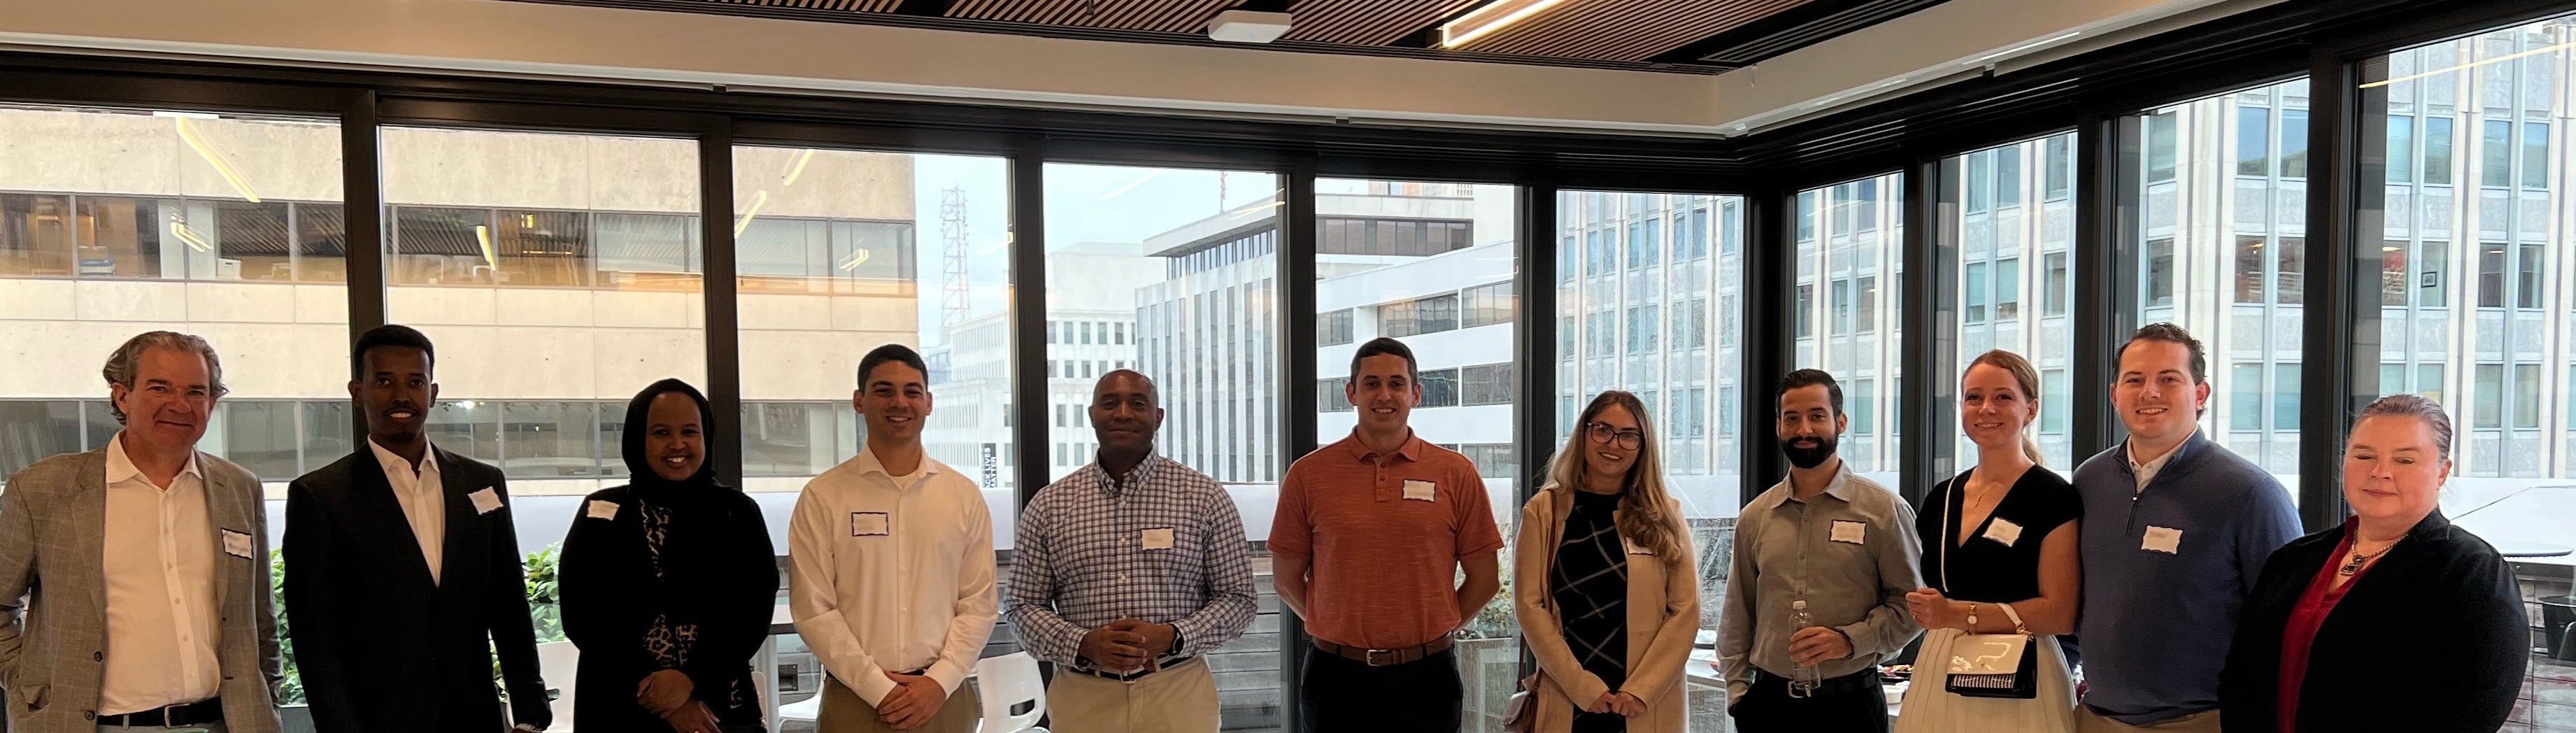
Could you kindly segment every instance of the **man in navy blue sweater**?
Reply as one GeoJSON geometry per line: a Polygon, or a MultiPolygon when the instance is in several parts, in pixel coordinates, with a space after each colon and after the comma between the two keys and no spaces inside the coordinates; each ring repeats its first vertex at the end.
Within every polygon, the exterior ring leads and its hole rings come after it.
{"type": "Polygon", "coordinates": [[[2178,326],[2161,322],[2139,329],[2121,349],[2110,400],[2130,436],[2124,443],[2084,461],[2073,477],[2085,507],[2080,530],[2085,591],[2077,629],[2088,686],[2078,724],[2085,733],[2131,731],[2219,731],[2218,682],[2240,611],[2269,554],[2300,535],[2300,525],[2285,488],[2263,469],[2197,433],[2196,422],[2211,393],[2203,345],[2178,326]]]}

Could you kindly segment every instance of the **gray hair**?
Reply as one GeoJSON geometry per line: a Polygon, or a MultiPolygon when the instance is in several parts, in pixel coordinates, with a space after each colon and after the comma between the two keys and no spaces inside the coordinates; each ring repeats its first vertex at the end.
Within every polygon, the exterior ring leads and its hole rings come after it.
{"type": "MultiPolygon", "coordinates": [[[[142,354],[151,349],[165,349],[191,353],[203,358],[207,366],[213,396],[219,398],[227,393],[219,357],[214,348],[202,337],[168,331],[152,331],[137,335],[122,344],[111,356],[102,369],[102,375],[109,384],[133,390],[136,386],[138,364],[142,354]]],[[[126,421],[127,415],[110,400],[110,410],[121,425],[126,421]]]]}
{"type": "Polygon", "coordinates": [[[2354,423],[2374,417],[2406,417],[2420,420],[2432,431],[2439,456],[2446,461],[2451,459],[2454,433],[2452,422],[2443,408],[2434,400],[2415,394],[2395,394],[2380,398],[2363,409],[2354,423]]]}

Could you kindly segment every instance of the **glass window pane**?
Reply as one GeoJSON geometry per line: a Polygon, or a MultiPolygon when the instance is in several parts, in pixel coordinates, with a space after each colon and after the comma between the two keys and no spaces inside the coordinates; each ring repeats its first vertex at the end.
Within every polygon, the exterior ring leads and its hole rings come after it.
{"type": "Polygon", "coordinates": [[[2502,428],[2503,396],[2503,366],[2496,364],[2482,364],[2476,366],[2476,383],[2474,387],[2473,423],[2478,429],[2502,428]]]}
{"type": "Polygon", "coordinates": [[[2262,107],[2245,107],[2238,110],[2237,143],[2237,171],[2239,175],[2263,176],[2269,168],[2270,110],[2262,107]]]}
{"type": "Polygon", "coordinates": [[[2301,381],[2301,367],[2296,364],[2281,364],[2276,367],[2273,374],[2274,382],[2272,389],[2272,425],[2276,430],[2294,430],[2299,423],[2300,396],[2303,391],[2301,381]]]}
{"type": "Polygon", "coordinates": [[[2307,119],[2304,78],[2142,112],[2133,121],[2150,135],[2156,126],[2172,125],[2177,172],[2167,176],[2151,136],[2145,150],[2122,158],[2116,166],[2139,192],[2130,204],[2145,212],[2124,236],[2139,244],[2142,293],[2135,323],[2171,322],[2204,341],[2213,358],[2212,399],[2204,419],[2211,438],[2273,474],[2295,498],[2298,484],[2297,462],[2301,433],[2295,394],[2284,394],[2283,384],[2296,385],[2301,353],[2305,263],[2304,239],[2297,227],[2304,218],[2303,182],[2284,182],[2306,176],[2307,119]],[[2271,142],[2261,149],[2271,160],[2250,160],[2246,153],[2259,126],[2271,142]],[[2265,110],[2259,125],[2246,119],[2257,108],[2265,110]]]}
{"type": "MultiPolygon", "coordinates": [[[[731,222],[735,241],[742,435],[736,438],[744,464],[744,490],[776,517],[785,516],[805,482],[857,456],[865,440],[865,424],[851,403],[861,356],[888,343],[911,347],[922,357],[934,405],[921,436],[927,456],[966,476],[984,492],[996,548],[1011,548],[1018,516],[1009,355],[1011,341],[1006,280],[1013,223],[1008,214],[1008,165],[1005,159],[747,145],[733,147],[731,222]],[[922,254],[916,245],[926,229],[939,252],[922,254]]],[[[601,171],[652,186],[600,191],[592,220],[600,259],[593,298],[693,298],[702,274],[696,187],[685,187],[685,203],[667,197],[662,170],[694,182],[699,164],[691,141],[593,140],[595,157],[650,171],[651,175],[601,171]]],[[[680,358],[703,362],[693,330],[668,336],[650,354],[675,360],[650,369],[677,374],[704,371],[675,363],[680,358]]],[[[622,385],[602,411],[603,464],[613,469],[623,400],[643,382],[622,385]]],[[[820,688],[821,671],[809,662],[776,686],[787,703],[820,688]]],[[[1072,342],[1078,323],[1051,315],[1050,342],[1072,342]]],[[[1035,452],[1035,461],[1073,447],[1060,445],[1035,452]]],[[[693,306],[670,306],[672,314],[686,314],[693,306]]]]}
{"type": "Polygon", "coordinates": [[[2279,174],[2281,178],[2298,179],[2307,177],[2307,134],[2308,130],[2307,111],[2300,109],[2287,109],[2282,112],[2280,133],[2281,141],[2281,152],[2279,174]]]}
{"type": "Polygon", "coordinates": [[[2479,276],[2478,307],[2499,308],[2505,305],[2505,288],[2507,283],[2506,262],[2506,244],[2488,241],[2479,248],[2479,276]]]}
{"type": "Polygon", "coordinates": [[[2512,123],[2499,120],[2487,120],[2482,127],[2483,133],[2480,143],[2482,152],[2481,185],[2495,187],[2509,186],[2511,182],[2510,166],[2513,159],[2511,132],[2512,123]]]}
{"type": "Polygon", "coordinates": [[[2385,150],[2386,180],[2391,183],[2409,183],[2413,181],[2414,160],[2413,135],[2415,118],[2410,116],[2393,116],[2388,118],[2387,142],[2385,150]]]}
{"type": "Polygon", "coordinates": [[[2514,369],[2515,392],[2514,397],[2514,427],[2518,429],[2535,429],[2539,427],[2542,404],[2541,379],[2543,372],[2538,364],[2519,364],[2514,369]]]}
{"type": "Polygon", "coordinates": [[[2523,133],[2521,144],[2521,163],[2522,168],[2521,185],[2530,188],[2546,188],[2549,183],[2549,136],[2547,123],[2527,122],[2522,125],[2523,133]]]}
{"type": "MultiPolygon", "coordinates": [[[[1658,308],[1666,335],[1658,341],[1637,343],[1637,356],[1628,356],[1628,341],[1617,341],[1619,358],[1597,358],[1599,345],[1621,338],[1616,329],[1585,328],[1578,333],[1561,333],[1553,367],[1558,370],[1559,446],[1572,439],[1577,413],[1604,390],[1628,390],[1643,399],[1665,398],[1648,421],[1655,426],[1667,490],[1682,504],[1695,550],[1703,560],[1719,556],[1730,544],[1739,502],[1740,451],[1735,441],[1736,406],[1745,398],[1769,405],[1768,388],[1747,395],[1741,385],[1743,283],[1741,231],[1743,200],[1737,196],[1657,195],[1675,208],[1720,210],[1715,237],[1721,244],[1714,257],[1697,257],[1657,273],[1561,282],[1555,299],[1572,323],[1623,322],[1628,308],[1658,308]],[[1623,368],[1630,363],[1659,363],[1666,368],[1640,377],[1623,368]]],[[[1652,212],[1588,209],[1577,204],[1597,193],[1559,192],[1557,232],[1562,237],[1598,228],[1624,229],[1629,221],[1652,216],[1652,212]]],[[[1714,629],[1714,609],[1723,608],[1725,564],[1704,562],[1699,586],[1706,629],[1714,629]]],[[[1864,332],[1875,317],[1875,274],[1841,281],[1858,306],[1845,305],[1864,332]]],[[[1723,710],[1724,688],[1691,682],[1685,691],[1694,710],[1723,710]]],[[[1817,307],[1811,283],[1796,286],[1802,315],[1817,307]]],[[[1812,238],[1820,222],[1813,216],[1798,219],[1799,231],[1812,238]]],[[[1809,336],[1812,318],[1800,317],[1796,333],[1809,336]]],[[[1472,366],[1466,373],[1471,405],[1477,381],[1472,366]]],[[[1819,191],[1799,195],[1811,212],[1819,191]]]]}
{"type": "MultiPolygon", "coordinates": [[[[1070,338],[1048,348],[1048,357],[1083,364],[1083,371],[1053,375],[1045,397],[1070,413],[1052,440],[1074,447],[1054,454],[1047,475],[1059,478],[1095,461],[1100,441],[1090,415],[1098,374],[1124,363],[1154,381],[1165,416],[1155,439],[1157,453],[1218,480],[1232,497],[1250,540],[1267,538],[1276,508],[1276,483],[1289,462],[1278,407],[1278,305],[1280,180],[1270,173],[1049,164],[1043,169],[1050,248],[1045,259],[1051,289],[1047,318],[1080,321],[1089,338],[1070,338]]],[[[1330,260],[1369,261],[1388,256],[1427,257],[1450,246],[1434,236],[1433,220],[1348,206],[1327,209],[1318,226],[1319,246],[1330,260]]],[[[1370,301],[1327,305],[1315,326],[1319,346],[1348,354],[1354,341],[1374,337],[1375,315],[1386,309],[1429,316],[1435,305],[1370,301]]],[[[1275,672],[1218,675],[1223,715],[1230,727],[1279,718],[1282,703],[1275,672]]],[[[1217,668],[1277,669],[1277,639],[1255,632],[1212,652],[1217,668]]],[[[1350,413],[1342,379],[1332,372],[1316,384],[1317,410],[1350,413]]],[[[1008,394],[1007,342],[991,344],[995,400],[1008,394]]],[[[1442,312],[1456,329],[1459,297],[1453,287],[1442,312]]],[[[1007,264],[996,259],[992,272],[997,304],[1007,264]]],[[[1275,604],[1267,603],[1255,629],[1277,624],[1275,604]]],[[[996,311],[994,336],[1004,334],[996,311]]]]}
{"type": "Polygon", "coordinates": [[[329,428],[339,441],[308,442],[304,422],[308,406],[346,405],[346,324],[340,126],[326,119],[171,110],[0,104],[0,230],[0,323],[0,455],[0,476],[52,455],[101,448],[123,427],[113,415],[98,370],[118,344],[143,331],[168,330],[207,337],[222,363],[229,395],[214,406],[197,449],[235,461],[276,486],[348,454],[348,412],[329,428]]]}
{"type": "Polygon", "coordinates": [[[699,205],[696,145],[684,140],[495,131],[389,127],[383,130],[384,192],[391,232],[384,246],[390,270],[389,319],[417,327],[438,344],[442,403],[431,416],[446,432],[431,435],[469,442],[476,458],[502,466],[520,496],[580,495],[597,488],[596,478],[626,474],[622,458],[600,459],[601,432],[622,429],[622,409],[604,426],[597,416],[600,403],[619,404],[656,378],[677,377],[705,386],[704,347],[692,243],[699,205]]]}
{"type": "Polygon", "coordinates": [[[2425,184],[2446,185],[2453,182],[2453,136],[2454,119],[2446,116],[2425,118],[2424,153],[2424,179],[2425,184]]]}
{"type": "MultiPolygon", "coordinates": [[[[2038,215],[2018,215],[2014,212],[1944,214],[1937,233],[1943,249],[1956,255],[1943,265],[1957,273],[1963,316],[1949,326],[1948,339],[1957,345],[1945,369],[1956,375],[1980,354],[1999,349],[2022,355],[2043,371],[2063,377],[2070,364],[2072,330],[2063,318],[2069,310],[2070,242],[2051,234],[2051,221],[2072,215],[2071,200],[2063,196],[2041,202],[2038,215]],[[2040,291],[2046,301],[2038,314],[2023,308],[2023,262],[2041,262],[2040,291]]],[[[2071,150],[2077,141],[2073,132],[1963,154],[1943,161],[1945,177],[1964,168],[1973,172],[1977,160],[1992,159],[2003,178],[2018,179],[2020,170],[2041,167],[2055,170],[2071,162],[2049,159],[2056,151],[2071,150]]],[[[2041,436],[2043,462],[2061,470],[2072,470],[2071,447],[2061,428],[2041,436]]],[[[1962,467],[1975,464],[1976,446],[1954,430],[1949,438],[1954,464],[1962,467]]],[[[1887,400],[1900,399],[1894,382],[1889,382],[1887,400]]],[[[1949,400],[1957,391],[1946,387],[1936,392],[1949,400]]],[[[2043,397],[2043,411],[2052,407],[2043,397]]]]}
{"type": "MultiPolygon", "coordinates": [[[[1872,275],[1891,285],[1901,279],[1902,217],[1890,218],[1887,231],[1860,231],[1849,219],[1811,205],[1818,199],[1802,195],[1800,208],[1793,213],[1802,228],[1814,228],[1822,246],[1800,248],[1795,255],[1795,283],[1800,295],[1794,319],[1801,324],[1795,343],[1795,367],[1823,369],[1843,381],[1867,379],[1888,384],[1901,383],[1902,334],[1893,328],[1862,334],[1826,310],[1834,304],[1813,300],[1811,289],[1872,275]]],[[[1898,459],[1900,446],[1892,394],[1885,390],[1874,398],[1879,419],[1876,431],[1846,433],[1838,454],[1856,470],[1887,486],[1901,486],[1898,459]]],[[[1879,211],[1902,211],[1904,175],[1893,173],[1811,191],[1837,190],[1845,201],[1834,208],[1847,209],[1864,199],[1879,211]]],[[[1776,396],[1767,388],[1747,393],[1745,400],[1771,414],[1776,396]]],[[[1899,304],[1903,301],[1893,292],[1881,302],[1899,304]]],[[[1846,413],[1855,412],[1847,393],[1846,413]]],[[[1901,314],[1890,312],[1888,319],[1901,318],[1901,314]]]]}
{"type": "MultiPolygon", "coordinates": [[[[1454,447],[1479,466],[1497,522],[1508,536],[1518,516],[1519,465],[1511,450],[1517,417],[1511,404],[1484,404],[1493,385],[1479,368],[1510,364],[1517,326],[1507,311],[1517,309],[1507,285],[1518,268],[1514,250],[1518,188],[1501,185],[1321,178],[1315,184],[1317,216],[1327,218],[1367,212],[1426,224],[1447,232],[1444,247],[1360,258],[1320,251],[1315,263],[1317,310],[1355,309],[1354,340],[1364,343],[1378,336],[1400,337],[1416,356],[1424,400],[1411,413],[1409,426],[1425,441],[1454,447]]],[[[1599,225],[1559,229],[1554,239],[1586,238],[1590,278],[1558,284],[1563,289],[1685,269],[1663,267],[1661,221],[1671,213],[1656,196],[1593,194],[1577,206],[1568,199],[1560,215],[1588,212],[1599,225]]],[[[1457,655],[1469,694],[1464,706],[1472,727],[1489,725],[1512,691],[1520,654],[1509,592],[1503,592],[1469,623],[1457,655]]],[[[1349,436],[1357,424],[1357,411],[1319,410],[1315,440],[1326,445],[1349,436]]],[[[1319,379],[1346,378],[1357,346],[1333,346],[1312,355],[1319,379]]],[[[1318,394],[1319,402],[1348,404],[1345,394],[1318,394]]],[[[1263,527],[1254,536],[1267,537],[1270,507],[1262,507],[1263,527]]],[[[1594,338],[1595,331],[1580,335],[1600,347],[1616,344],[1594,338]]],[[[1501,561],[1510,566],[1509,548],[1501,561]]]]}

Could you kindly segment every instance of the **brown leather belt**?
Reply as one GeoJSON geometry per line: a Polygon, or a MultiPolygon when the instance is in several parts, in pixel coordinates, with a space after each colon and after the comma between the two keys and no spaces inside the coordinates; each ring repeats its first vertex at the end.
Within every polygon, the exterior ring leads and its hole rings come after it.
{"type": "Polygon", "coordinates": [[[1452,637],[1445,635],[1423,645],[1393,649],[1375,649],[1347,646],[1317,638],[1311,640],[1316,649],[1348,659],[1362,662],[1370,666],[1387,666],[1404,664],[1420,660],[1449,649],[1453,641],[1452,637]]]}

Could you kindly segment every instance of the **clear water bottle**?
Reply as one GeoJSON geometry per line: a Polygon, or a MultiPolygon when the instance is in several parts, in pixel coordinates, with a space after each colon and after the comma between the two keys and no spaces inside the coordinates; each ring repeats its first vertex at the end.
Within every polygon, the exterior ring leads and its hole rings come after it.
{"type": "MultiPolygon", "coordinates": [[[[1801,698],[1810,697],[1821,681],[1821,670],[1814,664],[1797,664],[1793,662],[1794,668],[1789,691],[1792,697],[1801,698]]],[[[1809,612],[1807,602],[1803,599],[1796,599],[1791,603],[1793,611],[1792,622],[1793,634],[1815,625],[1813,617],[1809,612]]]]}

